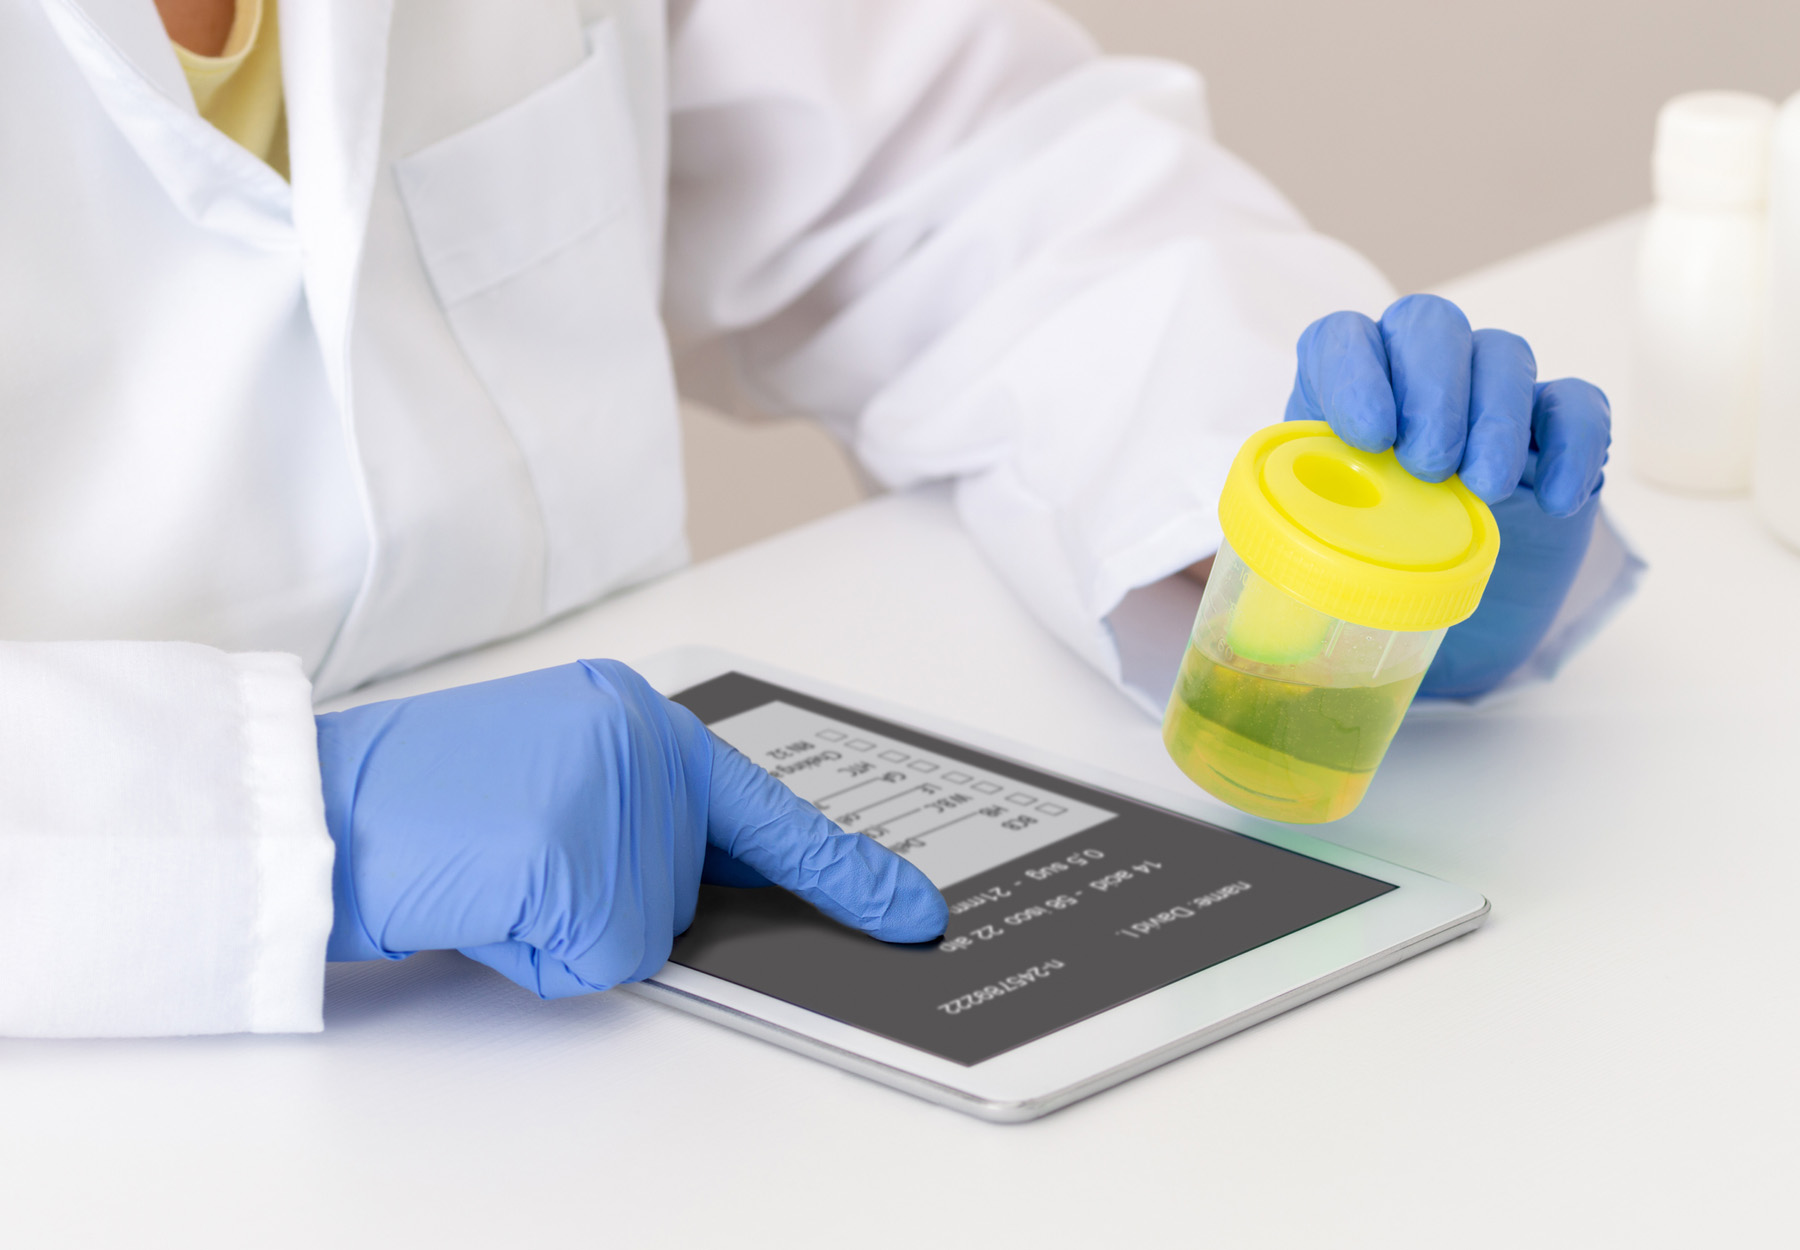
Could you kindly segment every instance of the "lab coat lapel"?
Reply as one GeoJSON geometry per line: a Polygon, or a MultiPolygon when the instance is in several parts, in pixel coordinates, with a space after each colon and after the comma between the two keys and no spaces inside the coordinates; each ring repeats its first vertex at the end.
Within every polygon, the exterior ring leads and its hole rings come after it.
{"type": "Polygon", "coordinates": [[[41,0],[46,14],[94,91],[103,108],[178,209],[189,220],[205,228],[228,232],[260,246],[291,246],[289,189],[280,177],[198,116],[189,88],[151,0],[41,0]]]}
{"type": "Polygon", "coordinates": [[[180,110],[194,116],[197,112],[182,72],[152,0],[42,0],[54,24],[90,77],[106,73],[106,61],[112,60],[112,71],[133,74],[180,110]]]}
{"type": "Polygon", "coordinates": [[[307,260],[305,280],[309,304],[334,392],[345,412],[349,413],[348,362],[352,314],[371,197],[377,173],[387,72],[388,40],[393,11],[393,0],[290,0],[280,7],[283,68],[296,225],[307,260]]]}

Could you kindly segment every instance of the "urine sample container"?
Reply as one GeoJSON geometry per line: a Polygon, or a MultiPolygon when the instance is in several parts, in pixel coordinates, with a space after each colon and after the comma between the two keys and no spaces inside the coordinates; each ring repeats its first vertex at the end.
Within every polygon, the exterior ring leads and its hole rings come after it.
{"type": "Polygon", "coordinates": [[[1323,421],[1285,422],[1253,434],[1235,459],[1220,498],[1223,542],[1214,563],[1164,721],[1164,743],[1177,765],[1206,791],[1248,813],[1288,822],[1317,823],[1338,819],[1358,806],[1447,629],[1474,613],[1499,551],[1499,532],[1488,507],[1455,478],[1428,484],[1402,469],[1393,452],[1367,453],[1343,444],[1323,421]]]}

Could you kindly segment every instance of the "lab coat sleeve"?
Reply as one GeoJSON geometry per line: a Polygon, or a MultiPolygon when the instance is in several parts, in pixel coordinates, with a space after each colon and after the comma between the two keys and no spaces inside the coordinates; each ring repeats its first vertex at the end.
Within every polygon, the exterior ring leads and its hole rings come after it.
{"type": "Polygon", "coordinates": [[[332,920],[330,877],[333,849],[324,818],[309,684],[291,655],[225,653],[191,643],[0,643],[0,978],[0,1035],[48,1037],[311,1031],[320,1029],[325,946],[332,920]]]}
{"type": "Polygon", "coordinates": [[[809,414],[828,424],[888,487],[951,477],[961,517],[991,564],[1054,633],[1116,681],[1125,675],[1112,615],[1131,591],[1152,586],[1218,547],[1217,497],[1233,453],[1251,431],[1282,418],[1299,332],[1314,318],[1343,307],[1378,315],[1393,294],[1381,274],[1348,247],[1315,233],[1268,183],[1212,140],[1198,76],[1170,62],[1101,58],[1080,30],[1048,6],[1023,0],[698,0],[673,10],[671,33],[671,190],[665,310],[687,393],[733,410],[809,414]]]}

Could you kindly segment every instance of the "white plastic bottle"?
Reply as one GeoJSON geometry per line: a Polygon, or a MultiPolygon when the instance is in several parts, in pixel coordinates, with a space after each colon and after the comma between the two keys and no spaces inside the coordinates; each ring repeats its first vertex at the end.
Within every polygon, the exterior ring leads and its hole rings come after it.
{"type": "Polygon", "coordinates": [[[1692,492],[1741,493],[1749,490],[1760,384],[1766,274],[1766,200],[1770,136],[1777,108],[1771,100],[1746,93],[1715,91],[1675,96],[1658,113],[1653,168],[1656,199],[1639,252],[1630,405],[1621,422],[1621,450],[1640,475],[1660,485],[1692,492]]]}
{"type": "Polygon", "coordinates": [[[1773,131],[1768,205],[1769,290],[1762,390],[1753,475],[1753,497],[1756,513],[1781,540],[1800,549],[1800,97],[1797,93],[1782,106],[1773,131]]]}

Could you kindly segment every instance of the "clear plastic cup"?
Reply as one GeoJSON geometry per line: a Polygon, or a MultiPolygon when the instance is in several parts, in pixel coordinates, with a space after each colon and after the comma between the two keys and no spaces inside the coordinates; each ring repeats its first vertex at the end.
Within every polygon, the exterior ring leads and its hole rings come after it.
{"type": "Polygon", "coordinates": [[[1225,543],[1215,560],[1163,724],[1164,743],[1177,765],[1204,790],[1246,812],[1287,822],[1314,823],[1336,820],[1358,806],[1447,630],[1397,631],[1355,625],[1306,606],[1255,573],[1225,543]]]}
{"type": "Polygon", "coordinates": [[[1201,788],[1247,812],[1283,821],[1312,824],[1338,819],[1358,806],[1449,627],[1473,614],[1497,558],[1500,538],[1490,510],[1456,479],[1424,483],[1401,467],[1393,451],[1369,453],[1343,444],[1324,422],[1297,421],[1268,427],[1247,439],[1228,473],[1220,501],[1220,524],[1225,540],[1216,557],[1164,721],[1164,742],[1173,759],[1201,788]]]}

